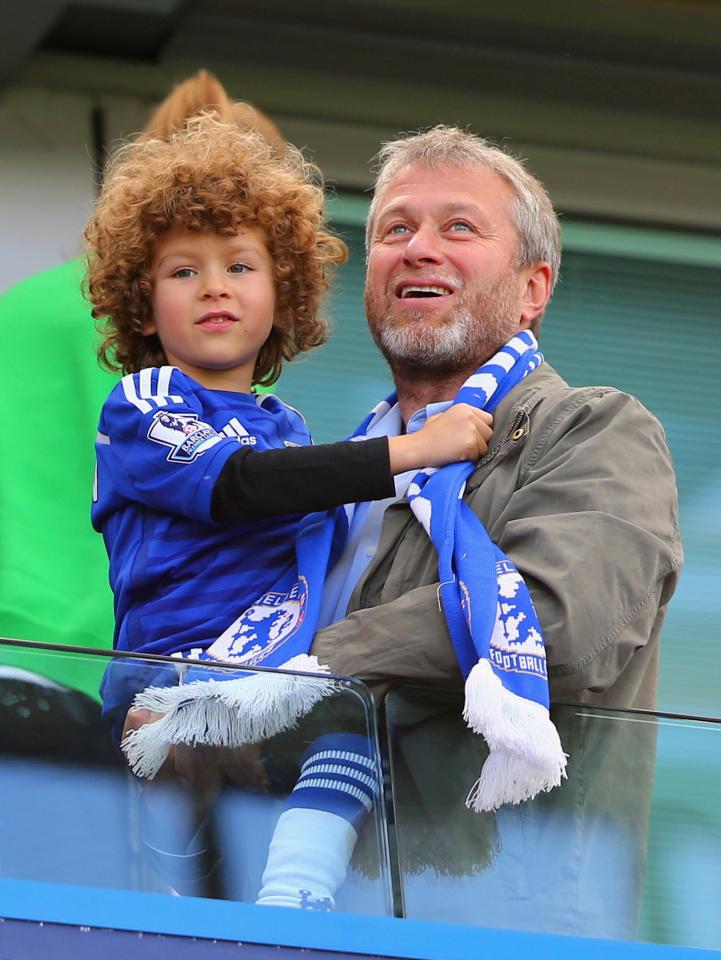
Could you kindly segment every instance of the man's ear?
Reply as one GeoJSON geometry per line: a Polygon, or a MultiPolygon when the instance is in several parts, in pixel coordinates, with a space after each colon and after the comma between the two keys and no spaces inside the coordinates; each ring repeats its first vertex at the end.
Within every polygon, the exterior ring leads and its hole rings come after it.
{"type": "Polygon", "coordinates": [[[529,329],[532,325],[533,321],[543,313],[550,298],[552,289],[552,271],[550,265],[544,261],[540,261],[521,270],[521,275],[524,279],[525,285],[521,293],[521,310],[520,329],[529,329]]]}

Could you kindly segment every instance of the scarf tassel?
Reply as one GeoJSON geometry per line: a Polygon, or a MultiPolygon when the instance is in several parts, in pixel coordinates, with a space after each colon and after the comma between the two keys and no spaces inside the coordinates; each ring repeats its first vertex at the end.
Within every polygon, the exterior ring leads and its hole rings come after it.
{"type": "MultiPolygon", "coordinates": [[[[123,739],[122,747],[132,771],[139,777],[153,779],[167,758],[172,745],[178,744],[235,747],[264,740],[292,727],[322,699],[338,691],[338,682],[329,678],[274,673],[250,675],[232,680],[195,680],[183,685],[171,687],[150,687],[136,695],[132,706],[164,714],[161,718],[132,731],[123,739]]],[[[277,669],[317,674],[329,673],[328,667],[320,664],[316,657],[300,654],[277,669]]]]}
{"type": "Polygon", "coordinates": [[[517,695],[508,690],[494,672],[490,662],[482,658],[471,670],[465,685],[464,719],[473,732],[483,735],[490,751],[479,778],[471,789],[466,800],[466,806],[476,812],[492,812],[505,803],[515,804],[530,799],[540,792],[546,792],[559,785],[566,776],[566,755],[563,751],[558,733],[545,706],[517,695]]]}

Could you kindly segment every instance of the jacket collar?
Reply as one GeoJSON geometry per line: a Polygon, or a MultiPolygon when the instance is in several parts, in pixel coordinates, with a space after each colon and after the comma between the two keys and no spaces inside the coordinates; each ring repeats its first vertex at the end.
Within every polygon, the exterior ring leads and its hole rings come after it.
{"type": "Polygon", "coordinates": [[[472,489],[479,485],[493,462],[508,451],[515,444],[526,439],[529,432],[531,415],[540,402],[550,394],[568,385],[549,364],[543,363],[520,382],[499,404],[494,413],[493,436],[488,452],[479,462],[476,469],[467,482],[467,489],[472,489]]]}

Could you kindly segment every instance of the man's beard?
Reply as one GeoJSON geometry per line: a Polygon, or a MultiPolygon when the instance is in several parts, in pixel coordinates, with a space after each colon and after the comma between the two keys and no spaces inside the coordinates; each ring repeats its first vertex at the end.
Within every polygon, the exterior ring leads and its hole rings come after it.
{"type": "Polygon", "coordinates": [[[475,368],[489,358],[517,332],[519,318],[518,283],[515,271],[508,271],[490,287],[471,296],[462,290],[454,309],[443,322],[433,321],[427,310],[407,311],[402,325],[387,309],[387,301],[373,294],[366,286],[365,303],[371,335],[392,369],[413,368],[430,372],[446,373],[475,368]]]}

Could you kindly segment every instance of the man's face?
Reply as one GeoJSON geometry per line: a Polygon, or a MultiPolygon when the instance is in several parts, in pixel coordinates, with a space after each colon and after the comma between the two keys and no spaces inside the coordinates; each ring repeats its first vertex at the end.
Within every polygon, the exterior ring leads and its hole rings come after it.
{"type": "Polygon", "coordinates": [[[407,366],[439,371],[474,369],[519,330],[531,325],[522,314],[527,271],[516,269],[518,235],[508,212],[515,195],[507,183],[483,166],[464,168],[452,166],[434,169],[416,163],[402,170],[382,193],[369,251],[365,296],[368,321],[372,335],[392,367],[407,366]]]}

